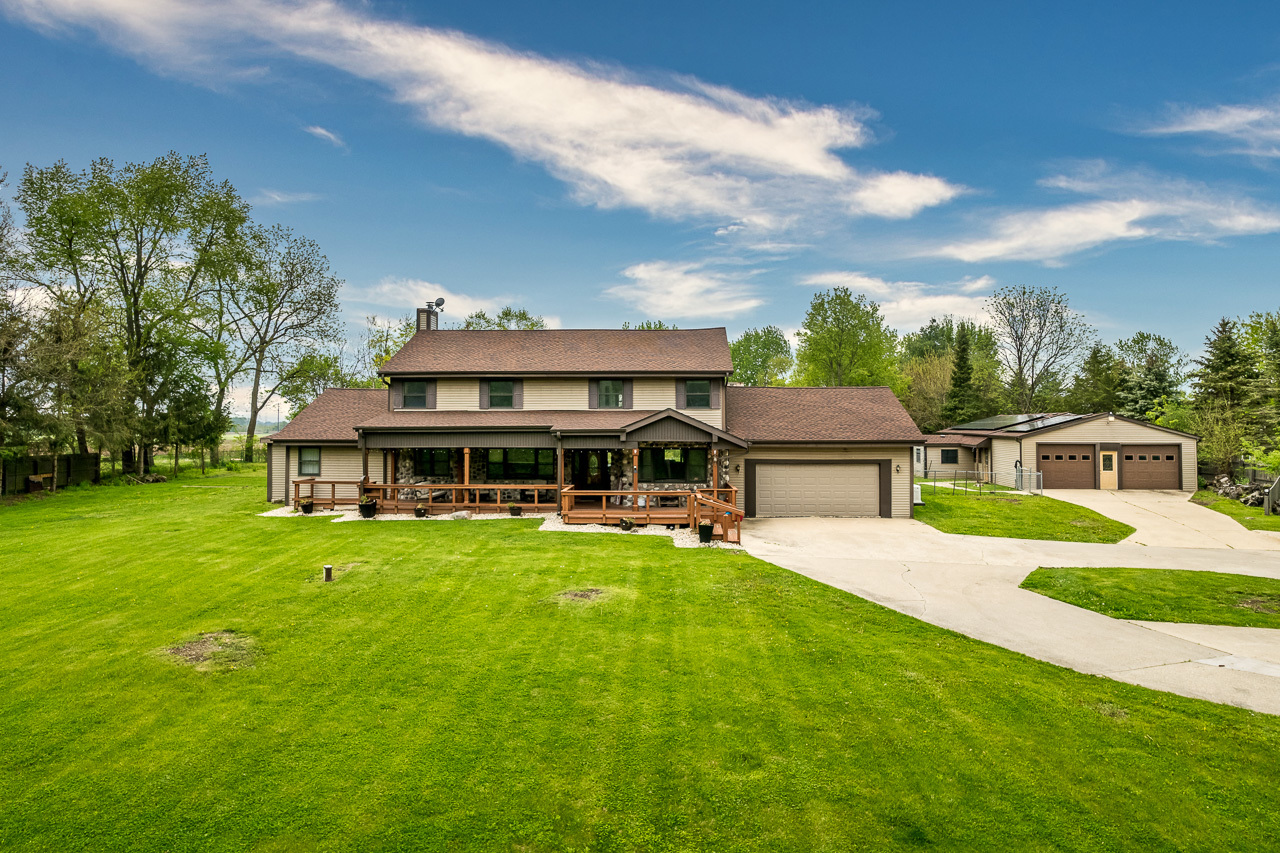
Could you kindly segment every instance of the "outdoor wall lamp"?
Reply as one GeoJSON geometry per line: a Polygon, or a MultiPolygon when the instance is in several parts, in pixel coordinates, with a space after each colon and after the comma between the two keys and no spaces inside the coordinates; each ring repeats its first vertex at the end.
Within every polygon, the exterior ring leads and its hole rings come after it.
{"type": "Polygon", "coordinates": [[[901,473],[901,465],[899,464],[895,464],[895,473],[901,473]]]}
{"type": "Polygon", "coordinates": [[[734,472],[737,473],[741,471],[741,465],[739,464],[735,464],[734,467],[734,472]]]}

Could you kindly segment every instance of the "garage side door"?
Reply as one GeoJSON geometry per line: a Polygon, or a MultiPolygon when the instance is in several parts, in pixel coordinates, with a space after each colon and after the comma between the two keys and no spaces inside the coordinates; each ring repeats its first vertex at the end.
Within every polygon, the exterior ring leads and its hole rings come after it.
{"type": "Polygon", "coordinates": [[[1092,445],[1051,444],[1039,443],[1037,447],[1037,469],[1043,473],[1043,489],[1095,489],[1095,449],[1092,445]]]}
{"type": "Polygon", "coordinates": [[[879,464],[774,464],[762,463],[755,468],[755,504],[757,517],[819,516],[842,517],[876,517],[880,515],[879,496],[879,464]]]}
{"type": "Polygon", "coordinates": [[[1120,462],[1120,484],[1123,489],[1163,489],[1176,490],[1180,488],[1180,445],[1125,445],[1121,447],[1120,462]]]}

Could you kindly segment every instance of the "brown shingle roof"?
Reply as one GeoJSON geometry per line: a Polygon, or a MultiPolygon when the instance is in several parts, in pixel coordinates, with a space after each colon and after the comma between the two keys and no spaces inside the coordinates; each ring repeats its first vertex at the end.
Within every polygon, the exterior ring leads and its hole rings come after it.
{"type": "Polygon", "coordinates": [[[355,425],[381,412],[385,412],[388,405],[388,391],[384,388],[369,389],[327,389],[306,407],[281,430],[270,437],[271,441],[358,441],[355,425]]]}
{"type": "Polygon", "coordinates": [[[891,389],[884,387],[834,387],[812,388],[730,386],[725,389],[727,428],[728,432],[753,442],[787,441],[792,442],[838,442],[911,441],[923,444],[924,438],[891,389]]]}
{"type": "Polygon", "coordinates": [[[375,415],[357,423],[361,430],[417,429],[484,430],[522,428],[540,428],[553,431],[594,429],[617,430],[656,412],[650,411],[616,409],[610,410],[485,410],[479,411],[433,410],[387,412],[384,408],[375,415]]]}
{"type": "Polygon", "coordinates": [[[504,374],[509,373],[729,373],[733,367],[725,328],[665,330],[429,330],[416,333],[405,346],[384,364],[380,372],[385,375],[424,373],[504,374]]]}
{"type": "Polygon", "coordinates": [[[989,440],[989,436],[968,434],[939,434],[925,436],[925,444],[930,445],[976,447],[986,444],[989,440]]]}

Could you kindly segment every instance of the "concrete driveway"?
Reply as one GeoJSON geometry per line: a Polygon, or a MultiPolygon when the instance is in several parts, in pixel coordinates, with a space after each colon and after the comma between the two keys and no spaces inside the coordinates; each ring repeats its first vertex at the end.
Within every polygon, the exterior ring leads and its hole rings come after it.
{"type": "Polygon", "coordinates": [[[910,519],[750,519],[743,526],[743,546],[754,556],[912,616],[1051,663],[1144,686],[1280,715],[1280,630],[1178,625],[1117,620],[1018,588],[1025,576],[1039,566],[1113,566],[1217,571],[1280,578],[1280,551],[1232,549],[1219,542],[1213,548],[1159,547],[1130,543],[1103,545],[949,535],[910,519]]]}
{"type": "MultiPolygon", "coordinates": [[[[1280,534],[1248,530],[1226,515],[1190,502],[1188,492],[1168,491],[1046,490],[1045,496],[1083,506],[1135,527],[1137,531],[1121,543],[1190,548],[1226,548],[1256,550],[1280,550],[1280,534]]],[[[1260,517],[1264,510],[1257,508],[1256,512],[1260,517]]]]}

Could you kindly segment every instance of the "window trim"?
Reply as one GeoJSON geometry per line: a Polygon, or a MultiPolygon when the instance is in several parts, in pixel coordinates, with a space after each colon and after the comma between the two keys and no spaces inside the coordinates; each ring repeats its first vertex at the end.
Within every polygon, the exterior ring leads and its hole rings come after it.
{"type": "Polygon", "coordinates": [[[957,448],[940,448],[940,459],[939,464],[946,465],[959,465],[959,453],[957,448]],[[946,459],[949,453],[951,456],[951,460],[946,459]]]}
{"type": "Polygon", "coordinates": [[[322,448],[319,446],[299,446],[297,449],[297,476],[302,477],[317,477],[321,475],[322,467],[322,448]],[[303,451],[314,450],[316,455],[314,460],[315,468],[314,472],[303,472],[303,451]]]}
{"type": "Polygon", "coordinates": [[[488,482],[509,482],[517,480],[537,480],[549,482],[556,482],[556,450],[552,448],[514,448],[488,448],[484,450],[484,471],[488,482]],[[513,450],[528,450],[534,453],[533,472],[529,474],[513,473],[511,468],[513,464],[507,456],[513,450]],[[500,471],[496,477],[493,473],[494,460],[492,455],[495,451],[501,453],[500,471]],[[543,471],[544,454],[549,460],[547,471],[543,471]]]}
{"type": "Polygon", "coordinates": [[[682,445],[671,447],[640,447],[639,468],[638,472],[640,483],[699,483],[710,482],[707,467],[710,461],[710,454],[708,448],[702,446],[682,445]],[[665,452],[672,449],[682,451],[682,462],[684,466],[684,476],[671,478],[644,477],[644,473],[647,466],[652,476],[654,466],[651,460],[646,467],[646,454],[651,454],[655,452],[665,452]],[[693,451],[700,451],[703,455],[703,472],[701,477],[689,477],[689,463],[688,454],[693,451]]]}
{"type": "MultiPolygon", "coordinates": [[[[684,381],[685,394],[684,392],[684,409],[709,410],[713,409],[713,398],[714,396],[712,388],[714,380],[710,379],[688,379],[684,381]],[[706,398],[706,405],[693,405],[691,402],[691,394],[689,388],[690,383],[700,383],[704,381],[707,385],[706,398]]],[[[700,391],[698,396],[702,396],[700,391]]]]}
{"type": "Polygon", "coordinates": [[[423,410],[429,408],[429,393],[427,380],[404,380],[402,384],[401,401],[401,409],[423,410]],[[413,395],[420,396],[422,401],[421,405],[410,405],[409,401],[410,395],[408,386],[411,384],[420,384],[422,387],[421,395],[413,395]]]}

